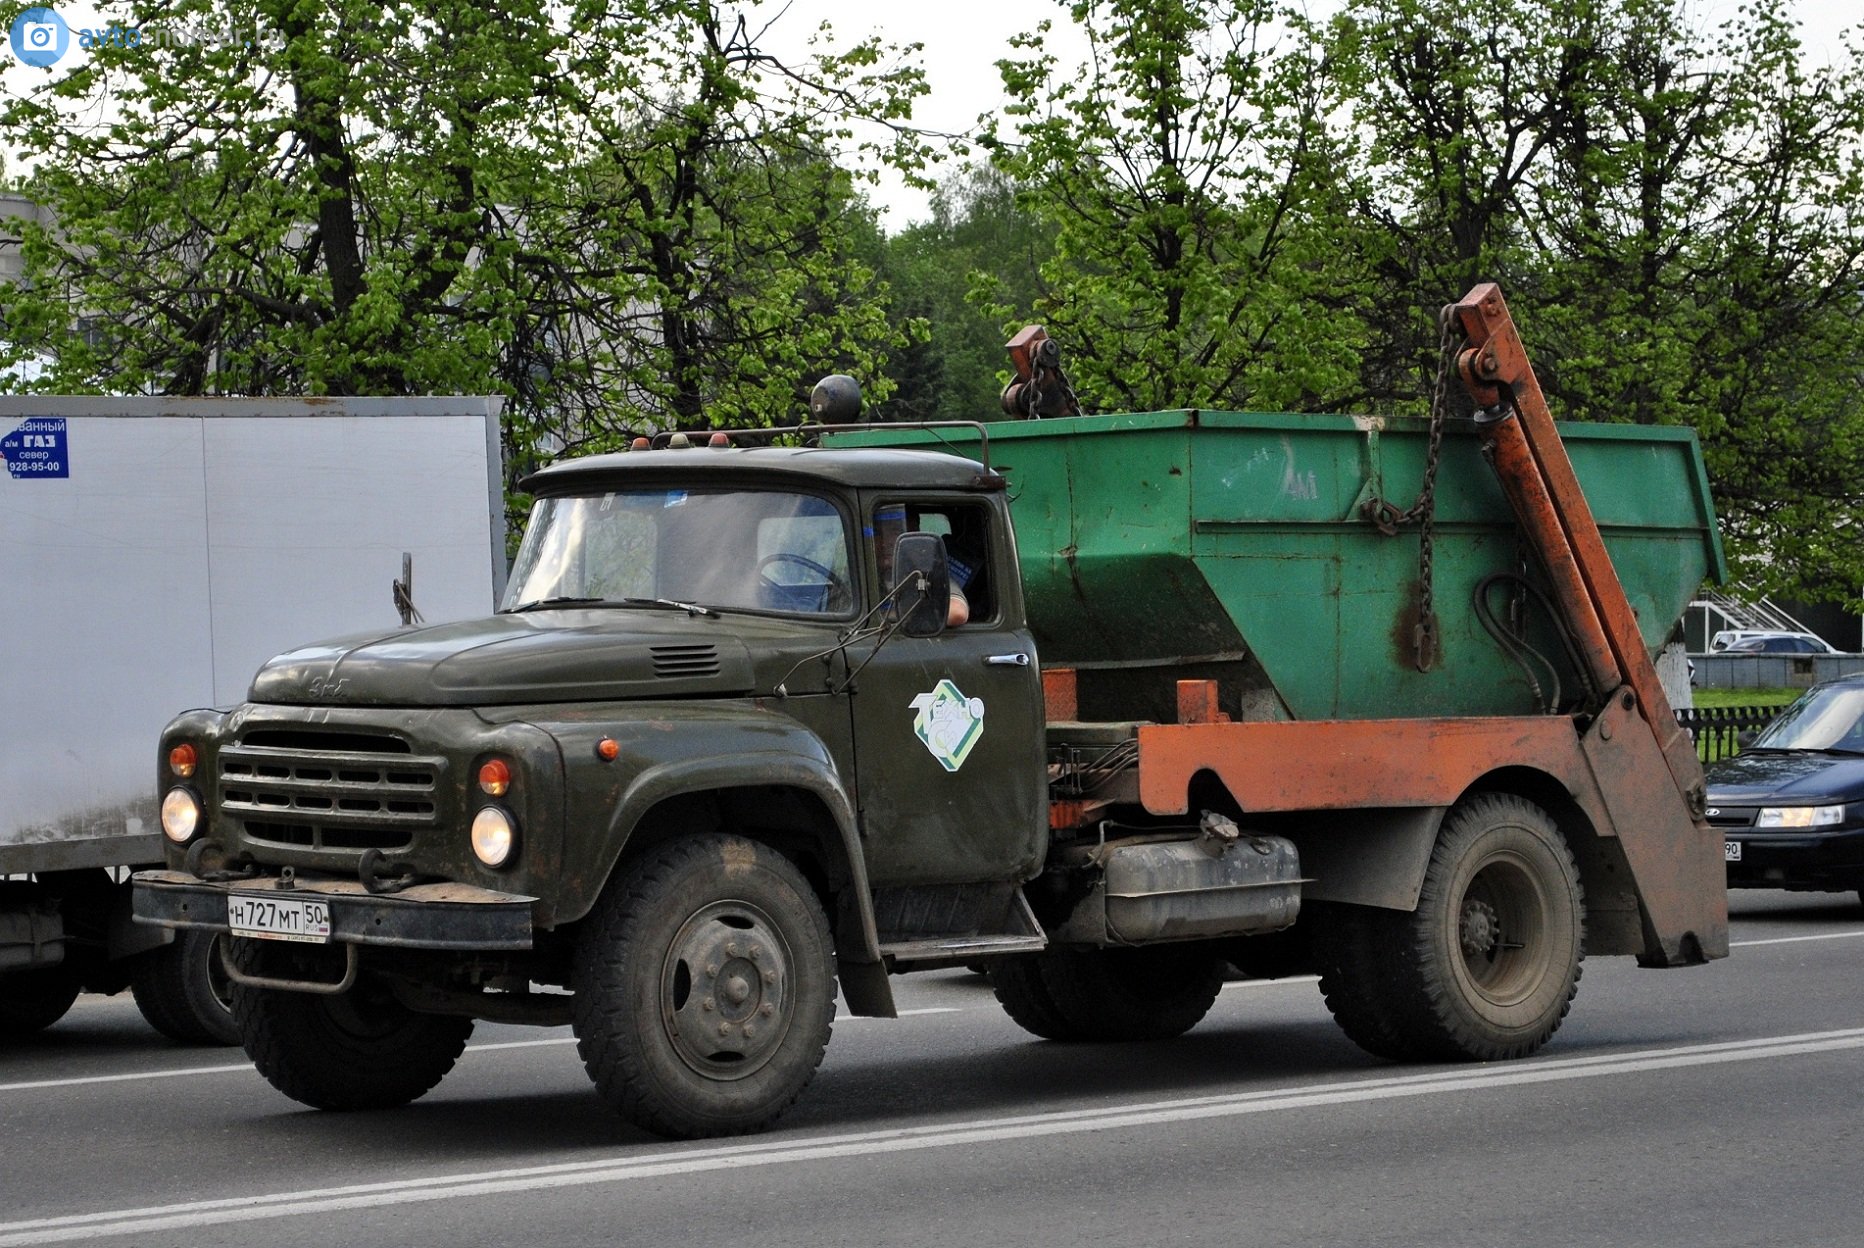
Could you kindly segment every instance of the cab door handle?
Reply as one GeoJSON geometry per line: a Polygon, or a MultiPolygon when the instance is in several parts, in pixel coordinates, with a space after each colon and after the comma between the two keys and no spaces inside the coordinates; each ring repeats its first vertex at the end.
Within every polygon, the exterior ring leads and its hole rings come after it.
{"type": "Polygon", "coordinates": [[[1027,667],[1030,663],[1030,657],[1023,652],[988,656],[985,660],[986,665],[1027,667]]]}

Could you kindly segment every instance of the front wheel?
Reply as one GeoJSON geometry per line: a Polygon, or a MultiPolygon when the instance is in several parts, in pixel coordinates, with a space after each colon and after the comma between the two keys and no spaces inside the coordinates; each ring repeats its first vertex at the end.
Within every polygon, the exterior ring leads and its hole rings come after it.
{"type": "MultiPolygon", "coordinates": [[[[393,1108],[411,1102],[436,1086],[461,1055],[474,1026],[470,1018],[417,1013],[398,1003],[383,984],[365,977],[345,993],[330,995],[257,988],[234,983],[231,1002],[244,1047],[259,1071],[273,1086],[290,1098],[318,1109],[345,1111],[393,1108]]],[[[233,940],[235,964],[248,969],[256,962],[249,941],[233,940]]]]}
{"type": "Polygon", "coordinates": [[[745,1133],[768,1125],[801,1094],[815,1074],[830,1035],[836,993],[830,932],[822,905],[794,863],[769,847],[737,836],[709,834],[683,838],[652,849],[612,880],[578,938],[574,972],[574,1027],[580,1055],[601,1096],[629,1121],[657,1134],[685,1138],[745,1133]]]}
{"type": "Polygon", "coordinates": [[[1347,906],[1329,907],[1314,934],[1327,1005],[1353,1041],[1377,1055],[1399,1060],[1497,1060],[1524,1056],[1537,1050],[1560,1026],[1575,995],[1584,950],[1583,892],[1571,853],[1551,818],[1539,806],[1514,795],[1481,794],[1458,805],[1445,820],[1432,853],[1416,910],[1410,913],[1347,906]]]}

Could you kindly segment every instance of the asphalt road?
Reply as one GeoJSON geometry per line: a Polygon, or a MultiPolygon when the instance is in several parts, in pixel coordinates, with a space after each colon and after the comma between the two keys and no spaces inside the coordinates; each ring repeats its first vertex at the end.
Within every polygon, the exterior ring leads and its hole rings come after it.
{"type": "Polygon", "coordinates": [[[434,1094],[401,1111],[334,1116],[304,1109],[271,1090],[234,1051],[174,1046],[148,1031],[127,998],[88,998],[36,1044],[0,1051],[0,1245],[97,1241],[146,1245],[809,1245],[1458,1245],[1854,1245],[1864,1241],[1859,1173],[1864,1147],[1864,911],[1852,897],[1735,893],[1734,957],[1701,969],[1641,972],[1628,958],[1589,961],[1572,1016],[1543,1053],[1523,1063],[1398,1068],[1364,1056],[1335,1029],[1311,980],[1231,985],[1203,1024],[1178,1042],[1129,1046],[1058,1046],[1028,1038],[999,1011],[984,980],[958,971],[899,980],[902,1019],[840,1021],[816,1085],[771,1134],[736,1141],[672,1144],[639,1134],[609,1115],[590,1090],[567,1034],[482,1025],[462,1062],[434,1094]]]}

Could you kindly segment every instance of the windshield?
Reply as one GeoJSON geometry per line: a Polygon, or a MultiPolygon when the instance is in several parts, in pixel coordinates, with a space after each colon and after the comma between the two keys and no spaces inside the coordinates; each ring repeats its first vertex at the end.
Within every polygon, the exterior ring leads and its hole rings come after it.
{"type": "Polygon", "coordinates": [[[853,611],[848,530],[840,510],[823,497],[791,492],[744,490],[720,492],[661,488],[539,499],[534,505],[502,605],[508,611],[543,605],[683,605],[843,617],[853,611]]]}
{"type": "Polygon", "coordinates": [[[1752,748],[1819,750],[1828,749],[1864,752],[1864,686],[1832,685],[1812,689],[1780,714],[1755,740],[1752,748]]]}

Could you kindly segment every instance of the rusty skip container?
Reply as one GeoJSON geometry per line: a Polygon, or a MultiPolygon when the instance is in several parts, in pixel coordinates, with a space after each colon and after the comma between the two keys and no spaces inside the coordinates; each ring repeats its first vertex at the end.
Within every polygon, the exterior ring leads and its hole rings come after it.
{"type": "MultiPolygon", "coordinates": [[[[1028,606],[1044,666],[1077,668],[1082,719],[1173,719],[1173,678],[1216,678],[1223,712],[1248,720],[1533,714],[1573,699],[1578,679],[1545,610],[1511,582],[1489,587],[1494,614],[1520,613],[1522,637],[1552,668],[1518,662],[1482,624],[1475,602],[1477,587],[1493,574],[1519,572],[1538,582],[1494,473],[1482,462],[1472,421],[1447,421],[1435,487],[1431,598],[1439,629],[1439,655],[1427,671],[1416,663],[1415,631],[1420,609],[1420,535],[1414,523],[1387,535],[1366,516],[1369,500],[1409,508],[1423,485],[1430,426],[1421,418],[1179,411],[995,423],[988,427],[989,463],[1007,477],[1028,606]]],[[[1705,472],[1693,431],[1675,428],[1562,422],[1559,429],[1649,647],[1658,648],[1699,586],[1726,573],[1705,472]]],[[[977,457],[978,436],[943,428],[843,435],[838,444],[931,445],[977,457]]]]}

